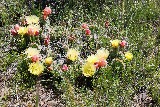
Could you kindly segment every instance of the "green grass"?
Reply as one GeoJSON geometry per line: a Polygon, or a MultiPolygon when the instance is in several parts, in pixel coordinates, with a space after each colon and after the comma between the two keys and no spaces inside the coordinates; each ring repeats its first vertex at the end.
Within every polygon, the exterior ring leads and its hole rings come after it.
{"type": "MultiPolygon", "coordinates": [[[[68,3],[61,3],[56,6],[60,8],[65,7],[64,9],[56,9],[59,13],[58,15],[52,14],[50,17],[51,25],[51,29],[54,31],[50,34],[51,38],[51,41],[60,41],[50,46],[55,49],[55,56],[58,54],[66,53],[67,49],[66,48],[62,48],[64,44],[68,47],[73,47],[80,50],[84,48],[84,52],[94,53],[101,47],[107,48],[110,52],[114,51],[110,45],[110,40],[117,39],[124,39],[129,43],[125,51],[129,50],[129,51],[133,53],[133,60],[130,62],[124,62],[125,66],[121,68],[121,62],[113,62],[110,55],[108,60],[108,66],[97,71],[93,77],[89,78],[82,76],[81,65],[78,61],[70,64],[70,70],[66,72],[62,72],[57,69],[59,65],[54,65],[54,69],[52,72],[54,78],[56,76],[62,78],[59,80],[53,80],[55,84],[56,88],[63,92],[62,97],[67,107],[89,107],[93,106],[112,107],[130,107],[133,100],[134,94],[139,94],[142,92],[140,91],[144,86],[146,92],[148,96],[152,97],[153,102],[155,107],[160,105],[160,64],[160,24],[159,26],[160,18],[160,8],[159,10],[160,3],[158,0],[150,1],[146,0],[144,3],[140,2],[136,3],[126,0],[116,3],[112,0],[107,1],[103,0],[99,0],[99,2],[92,0],[75,0],[68,3]],[[91,38],[84,41],[82,39],[84,32],[80,27],[82,23],[86,23],[90,25],[91,32],[92,36],[96,36],[96,38],[91,38]],[[65,38],[72,34],[76,37],[76,41],[70,42],[71,41],[66,42],[65,38]],[[104,24],[107,19],[110,23],[108,28],[105,28],[104,24]],[[76,87],[76,82],[83,83],[81,87],[76,87]],[[59,42],[62,46],[58,46],[59,42]],[[77,78],[81,78],[79,82],[77,78]]],[[[12,39],[12,36],[9,32],[10,26],[16,24],[20,18],[20,16],[32,14],[36,14],[37,16],[41,16],[41,10],[28,9],[26,5],[23,1],[19,2],[10,2],[15,0],[11,0],[6,3],[6,7],[2,3],[3,9],[1,11],[0,15],[2,26],[3,31],[0,31],[0,41],[1,45],[0,50],[2,50],[0,53],[4,54],[4,56],[0,58],[0,70],[5,72],[9,65],[15,61],[22,62],[19,53],[12,51],[10,53],[3,51],[2,45],[8,45],[12,39]],[[8,10],[7,6],[11,6],[8,10]]],[[[27,68],[21,63],[19,69],[16,79],[17,81],[21,79],[20,73],[22,75],[27,68]]],[[[28,81],[27,80],[27,85],[35,85],[28,81]]],[[[33,79],[31,75],[27,78],[33,79]]],[[[50,5],[53,11],[55,9],[50,5]]],[[[84,60],[86,58],[81,58],[84,60]]],[[[32,81],[34,84],[34,80],[32,81]]],[[[46,77],[43,78],[47,79],[46,77]]]]}

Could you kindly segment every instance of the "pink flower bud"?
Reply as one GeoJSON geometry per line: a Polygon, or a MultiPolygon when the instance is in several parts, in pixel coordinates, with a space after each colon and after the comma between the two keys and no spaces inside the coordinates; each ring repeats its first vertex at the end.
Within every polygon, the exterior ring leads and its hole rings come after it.
{"type": "Polygon", "coordinates": [[[32,62],[36,62],[39,61],[39,56],[37,55],[35,55],[31,57],[32,62]]]}
{"type": "Polygon", "coordinates": [[[88,29],[89,28],[87,24],[85,23],[84,23],[80,26],[84,29],[88,29]]]}
{"type": "Polygon", "coordinates": [[[17,33],[15,29],[11,29],[11,33],[14,37],[15,35],[16,37],[17,33]]]}
{"type": "Polygon", "coordinates": [[[120,42],[120,46],[123,47],[125,47],[127,43],[125,40],[124,40],[120,42]]]}
{"type": "Polygon", "coordinates": [[[17,23],[14,27],[15,30],[18,31],[20,27],[17,23]]]}
{"type": "Polygon", "coordinates": [[[109,24],[109,23],[108,19],[105,23],[105,27],[108,28],[109,24]]]}
{"type": "Polygon", "coordinates": [[[33,36],[35,35],[35,30],[32,28],[28,28],[28,35],[33,36]]]}
{"type": "Polygon", "coordinates": [[[91,33],[92,32],[88,29],[86,29],[85,32],[86,35],[90,35],[91,33]]]}
{"type": "Polygon", "coordinates": [[[68,64],[64,64],[61,69],[63,71],[67,71],[69,69],[67,65],[68,64]]]}
{"type": "Polygon", "coordinates": [[[51,14],[52,11],[50,7],[45,7],[44,11],[43,9],[43,14],[47,16],[51,14]]]}
{"type": "Polygon", "coordinates": [[[107,63],[105,59],[101,59],[96,63],[98,63],[98,67],[103,67],[107,65],[107,63]]]}

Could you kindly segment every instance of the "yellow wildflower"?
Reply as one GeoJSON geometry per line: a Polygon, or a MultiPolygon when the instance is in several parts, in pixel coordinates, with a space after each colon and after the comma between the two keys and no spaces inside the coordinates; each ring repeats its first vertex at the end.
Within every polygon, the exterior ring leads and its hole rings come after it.
{"type": "Polygon", "coordinates": [[[109,51],[106,49],[101,49],[97,50],[96,56],[100,59],[107,59],[109,55],[109,51]]]}
{"type": "Polygon", "coordinates": [[[17,30],[18,34],[23,35],[25,35],[27,33],[28,29],[25,27],[20,27],[18,31],[17,30]]]}
{"type": "Polygon", "coordinates": [[[133,54],[129,52],[127,52],[126,51],[125,56],[127,60],[132,60],[133,56],[133,54]]]}
{"type": "Polygon", "coordinates": [[[40,51],[38,50],[36,49],[38,48],[34,48],[28,47],[30,48],[26,49],[25,54],[27,54],[27,57],[30,58],[35,55],[39,55],[40,51]]]}
{"type": "Polygon", "coordinates": [[[45,64],[50,65],[51,65],[53,61],[52,58],[53,57],[47,57],[45,60],[45,64]]]}
{"type": "Polygon", "coordinates": [[[36,15],[32,15],[30,16],[26,16],[25,18],[27,22],[27,24],[38,24],[39,22],[39,17],[35,16],[36,15]]]}
{"type": "Polygon", "coordinates": [[[92,56],[88,56],[87,61],[88,62],[93,64],[98,61],[98,57],[95,55],[90,55],[92,56]]]}
{"type": "Polygon", "coordinates": [[[73,49],[69,49],[66,56],[68,56],[66,57],[72,61],[74,61],[78,59],[79,52],[77,50],[73,49]]]}
{"type": "Polygon", "coordinates": [[[39,62],[33,62],[35,63],[31,63],[29,66],[29,69],[27,70],[29,70],[31,74],[35,75],[39,75],[43,72],[44,68],[43,64],[39,62]]]}
{"type": "Polygon", "coordinates": [[[94,64],[88,62],[86,63],[82,66],[82,72],[84,76],[89,77],[93,76],[96,70],[96,68],[94,64]]]}
{"type": "Polygon", "coordinates": [[[118,48],[120,41],[121,40],[115,39],[117,40],[113,40],[112,39],[111,44],[113,48],[118,48]]]}

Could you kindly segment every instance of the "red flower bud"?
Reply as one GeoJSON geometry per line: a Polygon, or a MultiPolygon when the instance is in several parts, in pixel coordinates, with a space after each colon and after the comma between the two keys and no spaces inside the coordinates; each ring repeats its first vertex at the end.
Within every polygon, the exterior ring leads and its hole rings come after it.
{"type": "Polygon", "coordinates": [[[109,24],[109,21],[106,21],[105,23],[105,27],[108,28],[109,24]]]}
{"type": "Polygon", "coordinates": [[[125,47],[127,43],[125,40],[124,40],[120,42],[120,46],[123,47],[125,47]]]}
{"type": "Polygon", "coordinates": [[[50,37],[49,39],[48,37],[44,39],[44,43],[46,46],[49,45],[50,37]]]}
{"type": "Polygon", "coordinates": [[[45,40],[44,44],[47,46],[48,44],[49,46],[49,40],[45,40]]]}
{"type": "Polygon", "coordinates": [[[38,36],[39,35],[39,31],[36,31],[35,34],[35,36],[38,36]]]}
{"type": "Polygon", "coordinates": [[[92,32],[88,29],[86,29],[85,32],[86,35],[90,35],[91,33],[92,32]]]}

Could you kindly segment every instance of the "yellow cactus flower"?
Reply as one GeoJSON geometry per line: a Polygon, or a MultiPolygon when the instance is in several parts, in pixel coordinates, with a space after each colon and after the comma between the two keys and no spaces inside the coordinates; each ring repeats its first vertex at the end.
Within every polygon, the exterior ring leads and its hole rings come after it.
{"type": "Polygon", "coordinates": [[[126,59],[130,61],[131,60],[133,59],[133,54],[129,52],[126,52],[125,55],[126,59]]]}
{"type": "Polygon", "coordinates": [[[94,64],[88,62],[86,63],[82,66],[82,72],[84,76],[89,77],[93,76],[96,70],[96,68],[94,64]]]}
{"type": "Polygon", "coordinates": [[[35,75],[39,75],[44,71],[44,67],[42,63],[38,62],[33,62],[35,63],[31,63],[29,66],[29,69],[27,70],[29,70],[31,74],[35,75]]]}
{"type": "Polygon", "coordinates": [[[109,51],[106,49],[101,49],[97,50],[96,56],[100,59],[107,59],[109,55],[109,51]]]}
{"type": "Polygon", "coordinates": [[[47,57],[45,60],[45,64],[50,65],[51,65],[53,61],[52,58],[53,57],[47,57]]]}
{"type": "Polygon", "coordinates": [[[121,40],[116,39],[114,40],[113,41],[112,39],[111,44],[113,48],[118,48],[120,41],[121,40]]]}
{"type": "Polygon", "coordinates": [[[26,16],[25,18],[27,22],[27,24],[38,24],[39,22],[39,17],[35,16],[36,15],[32,15],[30,16],[26,16]]]}
{"type": "Polygon", "coordinates": [[[69,60],[74,61],[78,59],[79,52],[77,50],[73,49],[69,49],[66,56],[69,60]]]}
{"type": "Polygon", "coordinates": [[[25,35],[26,34],[28,30],[27,27],[20,27],[18,31],[17,31],[19,35],[25,35]]]}
{"type": "Polygon", "coordinates": [[[27,54],[27,57],[30,58],[35,55],[39,55],[40,51],[38,50],[36,49],[38,48],[34,48],[28,47],[30,48],[26,49],[25,54],[27,54]]]}
{"type": "Polygon", "coordinates": [[[90,55],[92,56],[88,56],[87,61],[88,62],[93,64],[98,61],[98,57],[95,55],[90,55]]]}

